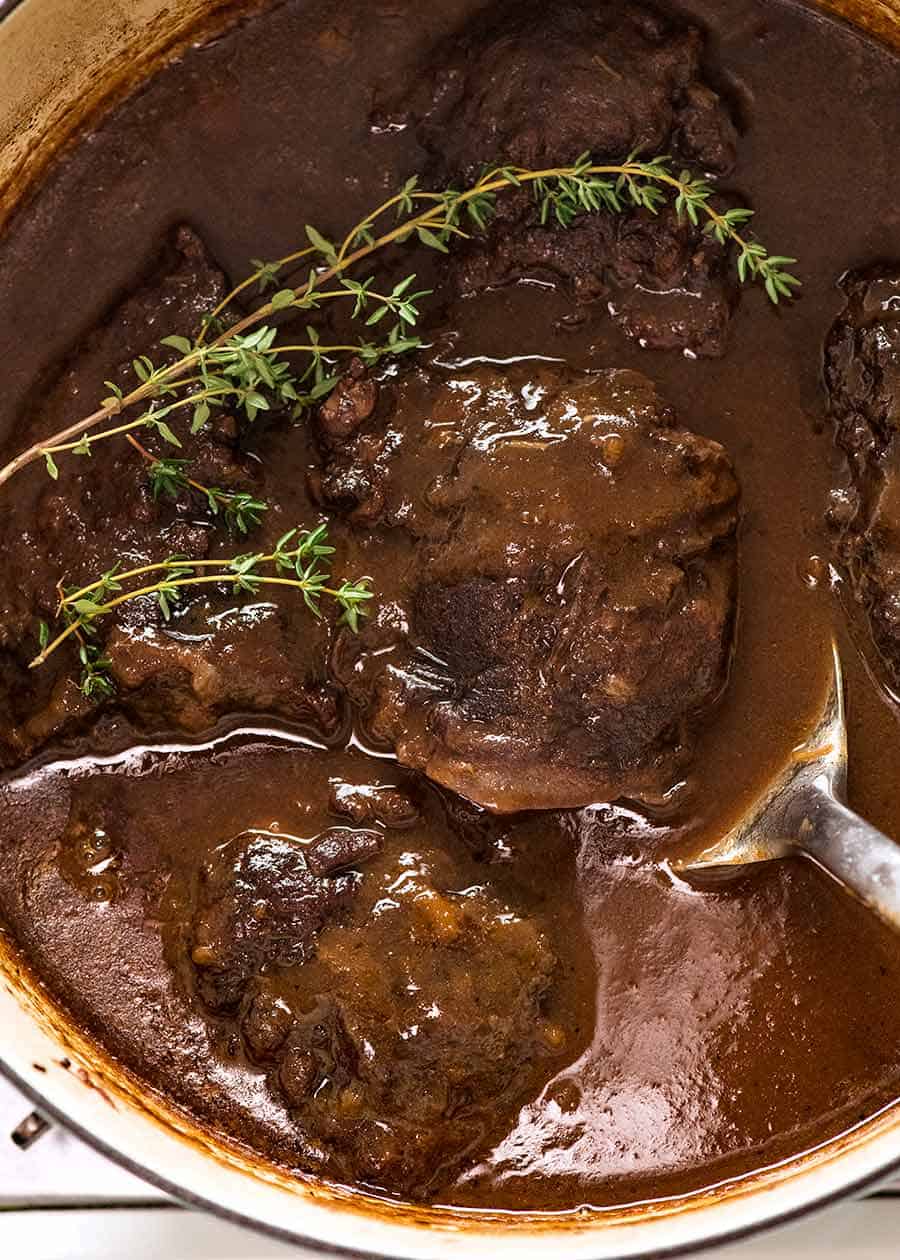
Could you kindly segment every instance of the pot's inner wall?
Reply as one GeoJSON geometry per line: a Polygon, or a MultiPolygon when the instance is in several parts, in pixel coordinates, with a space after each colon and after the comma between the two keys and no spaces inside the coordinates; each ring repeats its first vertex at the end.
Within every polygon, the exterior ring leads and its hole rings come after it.
{"type": "MultiPolygon", "coordinates": [[[[103,6],[95,28],[89,6],[42,4],[40,11],[29,1],[0,31],[0,55],[19,70],[0,87],[5,94],[0,117],[13,120],[5,135],[1,169],[7,173],[7,205],[42,165],[45,148],[79,122],[79,115],[67,109],[74,96],[93,104],[122,88],[119,72],[136,40],[149,59],[199,15],[202,6],[185,7],[176,32],[160,25],[158,5],[130,6],[126,20],[118,10],[103,6]],[[33,51],[36,59],[27,75],[22,68],[33,51]]],[[[111,206],[89,228],[95,245],[101,242],[111,272],[123,281],[133,274],[136,257],[144,258],[149,237],[162,232],[177,214],[191,213],[232,275],[242,274],[248,256],[290,240],[297,221],[296,195],[265,169],[262,178],[272,180],[262,191],[243,191],[243,227],[238,230],[219,208],[227,202],[227,181],[217,188],[215,176],[224,169],[235,135],[226,128],[210,137],[205,195],[198,194],[185,150],[180,152],[181,162],[156,168],[157,186],[173,188],[171,205],[146,199],[147,217],[129,222],[111,206]]],[[[753,307],[746,316],[742,344],[793,355],[807,366],[796,395],[760,403],[775,444],[769,463],[780,468],[779,494],[788,502],[799,475],[793,450],[777,444],[786,428],[785,407],[796,415],[817,405],[815,370],[820,332],[834,312],[830,282],[849,258],[864,258],[869,243],[851,216],[828,240],[807,240],[802,212],[774,197],[765,205],[771,232],[804,254],[805,264],[821,279],[809,286],[806,297],[806,329],[796,333],[794,325],[769,321],[753,307]]],[[[24,303],[17,277],[28,275],[23,258],[33,267],[56,229],[61,232],[68,206],[59,184],[43,205],[55,230],[18,238],[20,267],[9,269],[14,287],[9,306],[26,311],[16,330],[28,344],[17,367],[21,387],[80,331],[75,313],[58,311],[58,299],[47,293],[24,303]]],[[[734,448],[741,436],[726,418],[731,400],[746,390],[745,364],[738,355],[715,381],[707,379],[700,389],[692,365],[654,359],[653,369],[694,425],[719,435],[734,448]]],[[[64,292],[78,292],[86,310],[99,313],[110,298],[108,278],[98,275],[87,254],[74,249],[58,281],[64,292]]],[[[499,298],[480,324],[467,322],[463,332],[475,342],[495,336],[497,349],[514,353],[522,348],[507,333],[523,326],[515,296],[507,309],[499,298]]],[[[816,128],[797,118],[794,135],[784,143],[799,162],[816,147],[816,128]]],[[[316,222],[329,223],[330,195],[311,181],[303,215],[316,222]]],[[[858,947],[858,935],[836,896],[828,910],[848,951],[858,947]]],[[[806,454],[805,505],[813,516],[822,488],[812,455],[806,454]]],[[[810,897],[829,899],[829,894],[801,873],[788,894],[800,906],[810,897]]],[[[285,169],[302,170],[305,156],[296,128],[286,127],[288,142],[296,147],[284,162],[285,169]]],[[[587,363],[593,348],[577,333],[566,338],[566,351],[587,363]]],[[[867,12],[873,24],[894,22],[894,11],[875,7],[867,12]]],[[[219,112],[202,110],[212,129],[217,119],[228,118],[229,102],[219,100],[219,112]]],[[[128,163],[112,157],[110,169],[118,180],[128,177],[128,163]]],[[[760,150],[747,157],[763,177],[766,155],[760,150]]],[[[368,207],[371,189],[356,190],[360,212],[368,207]]],[[[11,394],[3,420],[8,427],[15,421],[15,405],[11,394]]],[[[647,362],[633,349],[631,365],[643,371],[647,362]]],[[[875,126],[858,143],[876,145],[875,126]]],[[[623,366],[629,354],[617,345],[616,351],[623,366]]],[[[774,474],[757,467],[760,483],[774,474]]],[[[180,153],[175,142],[166,156],[177,159],[180,153]]],[[[774,135],[777,120],[771,116],[766,123],[774,135]]],[[[840,68],[837,59],[831,81],[838,81],[840,68]]],[[[79,249],[88,240],[79,226],[79,249]]],[[[97,1028],[109,1027],[93,1012],[97,1028]]],[[[760,120],[765,123],[765,103],[760,103],[760,120]]],[[[729,51],[740,62],[740,47],[729,51]]]]}
{"type": "Polygon", "coordinates": [[[194,37],[203,38],[258,6],[258,0],[122,0],[23,0],[0,24],[0,56],[4,68],[0,83],[0,222],[7,216],[61,146],[102,109],[143,81],[162,61],[194,37]]]}

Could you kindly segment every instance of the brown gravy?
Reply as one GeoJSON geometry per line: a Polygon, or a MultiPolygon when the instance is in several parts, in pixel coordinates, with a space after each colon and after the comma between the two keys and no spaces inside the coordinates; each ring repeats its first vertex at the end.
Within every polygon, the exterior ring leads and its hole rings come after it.
{"type": "MultiPolygon", "coordinates": [[[[419,777],[362,748],[315,750],[288,728],[259,719],[215,739],[160,738],[125,753],[118,728],[102,765],[78,744],[47,754],[8,783],[0,841],[0,915],[36,970],[76,1019],[132,1070],[206,1123],[290,1168],[447,1203],[516,1209],[618,1204],[694,1190],[771,1164],[838,1134],[900,1098],[900,944],[820,873],[798,861],[759,869],[724,891],[700,895],[672,876],[665,860],[684,841],[729,825],[803,736],[824,688],[831,632],[841,640],[849,686],[851,804],[884,830],[900,836],[900,777],[896,772],[897,711],[851,641],[839,601],[813,558],[830,555],[823,515],[829,489],[841,479],[819,379],[823,337],[843,302],[834,282],[849,267],[900,255],[895,166],[900,66],[885,50],[805,8],[776,0],[691,0],[679,9],[707,28],[710,77],[736,104],[744,127],[733,185],[755,208],[764,238],[801,260],[802,298],[774,312],[759,292],[744,292],[723,358],[706,360],[642,350],[599,315],[572,326],[564,295],[527,284],[436,304],[427,326],[440,360],[564,358],[571,368],[631,368],[652,378],[690,429],[727,447],[742,487],[739,626],[729,685],[673,806],[648,817],[619,805],[514,817],[503,825],[504,860],[488,861],[493,829],[473,839],[419,777]],[[292,1115],[225,1019],[199,1011],[181,940],[200,865],[218,845],[251,830],[309,837],[334,822],[332,782],[407,789],[419,803],[416,823],[389,829],[356,914],[362,923],[405,868],[433,865],[438,883],[536,918],[560,962],[526,1066],[492,1088],[492,1107],[472,1106],[450,1126],[461,1161],[391,1186],[366,1173],[313,1112],[292,1115]]],[[[14,448],[30,390],[144,270],[151,248],[176,222],[191,222],[228,275],[292,247],[303,221],[340,233],[422,164],[410,130],[371,136],[367,117],[378,89],[416,73],[431,46],[478,6],[467,0],[407,8],[391,0],[343,5],[289,0],[158,74],[68,154],[0,241],[0,357],[6,365],[0,429],[14,448]]],[[[288,518],[309,518],[304,478],[312,457],[305,434],[270,429],[255,450],[276,475],[288,518]]],[[[331,937],[319,994],[365,981],[331,937]]],[[[288,1005],[311,1000],[294,987],[274,995],[288,1005]]],[[[402,955],[403,925],[384,939],[402,955]]],[[[414,958],[404,956],[400,972],[418,981],[414,958]]],[[[471,968],[490,967],[490,952],[473,955],[471,968]]],[[[506,1013],[512,1042],[524,1017],[506,1013]]]]}

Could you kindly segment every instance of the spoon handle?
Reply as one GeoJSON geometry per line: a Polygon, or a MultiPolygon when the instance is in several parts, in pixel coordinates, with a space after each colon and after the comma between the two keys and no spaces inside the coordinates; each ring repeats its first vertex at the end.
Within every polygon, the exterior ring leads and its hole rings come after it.
{"type": "Polygon", "coordinates": [[[814,860],[894,929],[900,932],[900,846],[835,798],[823,787],[814,784],[802,793],[796,804],[791,830],[794,845],[814,860]]]}

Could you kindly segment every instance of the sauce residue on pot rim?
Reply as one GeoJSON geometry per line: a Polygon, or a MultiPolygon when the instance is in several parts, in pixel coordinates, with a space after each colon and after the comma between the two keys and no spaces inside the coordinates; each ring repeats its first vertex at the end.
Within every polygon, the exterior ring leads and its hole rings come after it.
{"type": "MultiPolygon", "coordinates": [[[[0,240],[0,352],[7,367],[0,417],[6,458],[74,422],[182,352],[249,265],[311,244],[315,261],[414,174],[421,188],[467,188],[495,161],[530,169],[665,155],[710,184],[716,213],[753,208],[752,228],[803,282],[798,297],[739,282],[736,246],[660,203],[559,217],[561,182],[541,196],[506,188],[470,240],[399,242],[353,274],[383,296],[353,315],[360,294],[276,315],[280,344],[357,347],[285,356],[299,400],[242,360],[230,382],[195,380],[191,406],[152,419],[130,434],[25,470],[0,488],[1,916],[32,968],[90,1037],[199,1123],[289,1170],[406,1200],[498,1210],[598,1208],[695,1191],[772,1164],[847,1131],[900,1096],[900,943],[810,864],[778,862],[704,893],[671,875],[671,858],[731,824],[805,735],[828,675],[830,635],[838,635],[848,676],[852,805],[888,833],[900,834],[895,692],[900,682],[896,458],[900,250],[893,149],[900,67],[884,48],[795,4],[693,0],[677,12],[638,3],[481,4],[449,0],[412,13],[395,3],[285,2],[163,69],[73,146],[0,240]],[[73,586],[102,604],[33,670],[28,663],[67,627],[56,610],[73,586]],[[131,570],[150,567],[149,590],[106,609],[131,570]]],[[[264,296],[248,287],[226,308],[224,330],[287,282],[282,274],[264,296]]]]}

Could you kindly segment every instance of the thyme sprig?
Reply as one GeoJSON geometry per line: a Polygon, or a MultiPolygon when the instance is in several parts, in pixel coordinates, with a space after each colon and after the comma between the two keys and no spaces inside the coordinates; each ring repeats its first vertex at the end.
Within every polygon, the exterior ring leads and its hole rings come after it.
{"type": "Polygon", "coordinates": [[[186,588],[214,586],[237,595],[255,595],[265,586],[289,587],[300,592],[307,608],[318,618],[322,617],[322,600],[329,599],[340,609],[338,623],[358,631],[360,619],[366,615],[366,605],[374,596],[367,577],[332,585],[329,560],[335,549],[328,542],[327,526],[322,524],[311,530],[293,528],[280,538],[271,552],[243,554],[230,558],[193,560],[181,555],[170,555],[166,560],[123,571],[118,563],[93,581],[79,587],[61,588],[56,620],[63,626],[53,637],[46,621],[39,624],[39,653],[30,661],[30,668],[40,667],[72,636],[77,640],[82,667],[81,690],[92,699],[114,694],[114,684],[109,672],[110,662],[95,645],[87,642],[97,634],[97,623],[124,603],[146,597],[154,598],[165,621],[169,621],[186,588]]]}
{"type": "Polygon", "coordinates": [[[159,406],[157,401],[134,419],[98,432],[84,432],[76,439],[56,440],[68,436],[62,433],[39,450],[54,481],[60,473],[55,457],[66,452],[76,456],[90,456],[98,442],[144,430],[154,432],[169,445],[179,449],[184,445],[167,420],[175,411],[191,408],[191,434],[200,433],[210,418],[212,407],[242,410],[250,423],[273,406],[290,406],[295,417],[327,395],[339,378],[330,371],[331,356],[345,352],[358,357],[369,366],[386,356],[403,353],[419,344],[418,340],[402,336],[395,326],[384,343],[322,344],[312,325],[306,330],[309,341],[301,344],[275,344],[278,328],[264,325],[245,336],[236,336],[223,346],[195,347],[184,337],[166,337],[160,344],[182,351],[185,356],[174,365],[156,366],[147,355],[133,361],[132,368],[142,385],[128,396],[114,382],[105,382],[112,392],[103,405],[113,414],[120,412],[133,400],[150,392],[156,401],[191,386],[196,387],[184,396],[159,406]],[[306,369],[297,376],[283,355],[300,353],[307,357],[306,369]],[[189,357],[196,373],[187,377],[173,377],[171,372],[189,357]]]}
{"type": "MultiPolygon", "coordinates": [[[[78,646],[78,658],[81,665],[80,690],[87,699],[97,701],[109,698],[115,694],[115,685],[110,674],[111,662],[96,644],[88,642],[88,635],[93,636],[94,632],[90,627],[76,625],[77,615],[69,609],[59,615],[66,626],[71,625],[71,632],[78,646]]],[[[50,639],[50,629],[47,621],[41,620],[38,626],[39,644],[42,650],[48,647],[50,639]]],[[[57,588],[61,607],[65,598],[65,589],[59,584],[57,588]]]]}
{"type": "Polygon", "coordinates": [[[494,212],[499,193],[530,187],[542,222],[568,227],[583,213],[620,213],[633,207],[655,214],[673,198],[677,215],[735,250],[739,282],[760,282],[773,304],[792,295],[800,281],[789,269],[796,259],[770,253],[745,227],[754,214],[747,208],[718,209],[713,202],[714,186],[685,169],[677,171],[668,155],[645,160],[636,152],[620,163],[595,162],[587,152],[570,165],[534,170],[504,164],[488,168],[469,189],[421,190],[415,177],[357,224],[338,245],[309,225],[304,247],[273,262],[258,261],[253,272],[231,291],[204,321],[195,339],[169,337],[164,343],[181,357],[158,368],[147,358],[133,364],[138,383],[129,393],[110,383],[111,393],[93,413],[24,451],[0,469],[0,486],[35,460],[44,459],[51,476],[59,476],[55,456],[64,452],[89,456],[94,442],[142,428],[154,429],[168,444],[181,445],[167,418],[184,407],[192,409],[192,427],[201,428],[213,406],[235,406],[251,419],[274,404],[289,404],[298,412],[324,397],[335,384],[334,354],[356,354],[368,363],[416,348],[420,341],[410,333],[419,315],[416,301],[428,292],[412,293],[413,275],[386,294],[348,274],[359,264],[389,246],[415,240],[429,248],[448,253],[451,241],[485,229],[494,212]],[[277,345],[273,317],[283,312],[316,310],[325,302],[352,298],[355,315],[373,326],[392,314],[396,321],[380,347],[362,340],[356,345],[323,347],[310,327],[306,345],[277,345]],[[225,329],[220,325],[240,294],[255,285],[272,296],[225,329]],[[148,407],[139,417],[93,435],[94,430],[140,403],[148,407]],[[308,277],[299,284],[277,288],[287,269],[309,261],[308,277]],[[298,374],[283,356],[290,353],[307,356],[306,368],[298,374]],[[186,393],[160,406],[160,399],[186,393]]]}
{"type": "Polygon", "coordinates": [[[268,504],[243,491],[228,491],[216,486],[210,487],[189,476],[190,461],[153,456],[131,433],[125,437],[148,464],[148,478],[154,499],[167,498],[177,499],[184,490],[193,490],[204,499],[212,517],[221,517],[229,532],[245,535],[261,521],[262,516],[268,509],[268,504]]]}
{"type": "MultiPolygon", "coordinates": [[[[677,216],[697,227],[705,217],[704,234],[713,236],[722,246],[732,242],[737,248],[736,269],[741,283],[756,279],[762,283],[770,300],[777,305],[781,298],[788,298],[802,282],[788,270],[797,260],[783,255],[771,255],[760,242],[742,234],[741,230],[754,215],[754,211],[740,207],[719,211],[710,201],[716,190],[708,180],[696,177],[684,168],[676,177],[668,155],[642,162],[634,153],[618,171],[595,165],[589,152],[581,155],[570,171],[539,174],[532,181],[533,195],[539,207],[541,223],[546,225],[553,217],[562,227],[569,227],[578,215],[604,211],[619,215],[631,206],[657,214],[668,201],[666,187],[676,191],[674,204],[677,216]]],[[[521,182],[526,182],[526,172],[504,168],[521,182]]]]}
{"type": "MultiPolygon", "coordinates": [[[[498,194],[530,187],[540,223],[568,229],[581,215],[641,210],[654,215],[670,203],[678,216],[734,250],[739,282],[760,282],[772,303],[791,297],[800,281],[789,269],[795,259],[770,253],[746,228],[754,212],[745,208],[717,209],[712,183],[683,169],[677,173],[668,155],[644,160],[636,152],[620,163],[598,163],[586,152],[571,165],[535,170],[509,165],[489,167],[469,189],[421,190],[414,176],[335,244],[310,225],[305,246],[273,262],[254,261],[254,271],[230,291],[202,323],[193,339],[171,335],[160,343],[179,357],[159,365],[144,355],[131,364],[136,383],[130,391],[108,381],[109,395],[93,413],[24,451],[0,469],[0,486],[35,460],[44,459],[50,476],[58,477],[57,455],[90,456],[95,443],[124,435],[148,461],[151,487],[157,497],[195,491],[236,533],[248,533],[268,506],[247,494],[206,486],[191,476],[187,459],[153,457],[133,435],[139,429],[149,430],[175,449],[183,444],[170,423],[189,411],[191,433],[200,432],[216,407],[241,412],[249,423],[271,408],[289,409],[295,418],[327,396],[339,380],[338,355],[356,355],[369,366],[417,348],[418,302],[430,292],[414,289],[414,272],[386,291],[371,276],[359,280],[349,273],[377,252],[412,240],[445,254],[454,240],[485,230],[495,212],[498,194]],[[333,301],[352,301],[352,318],[371,328],[393,321],[383,341],[325,345],[313,325],[306,325],[306,342],[278,342],[277,317],[288,312],[312,312],[333,301]],[[234,300],[253,286],[272,295],[254,310],[232,321],[234,300]],[[284,275],[308,262],[308,276],[298,284],[284,284],[284,275]]],[[[290,530],[269,554],[248,554],[220,560],[190,560],[180,555],[123,572],[117,564],[88,586],[60,590],[56,636],[41,622],[34,668],[44,663],[66,640],[75,639],[82,668],[81,688],[88,697],[98,700],[115,693],[109,662],[95,642],[96,623],[127,601],[152,596],[167,621],[186,587],[212,586],[249,595],[269,584],[296,588],[313,615],[320,616],[324,597],[337,603],[341,622],[355,631],[372,595],[367,578],[332,586],[326,558],[332,554],[324,525],[312,531],[290,530]]]]}

